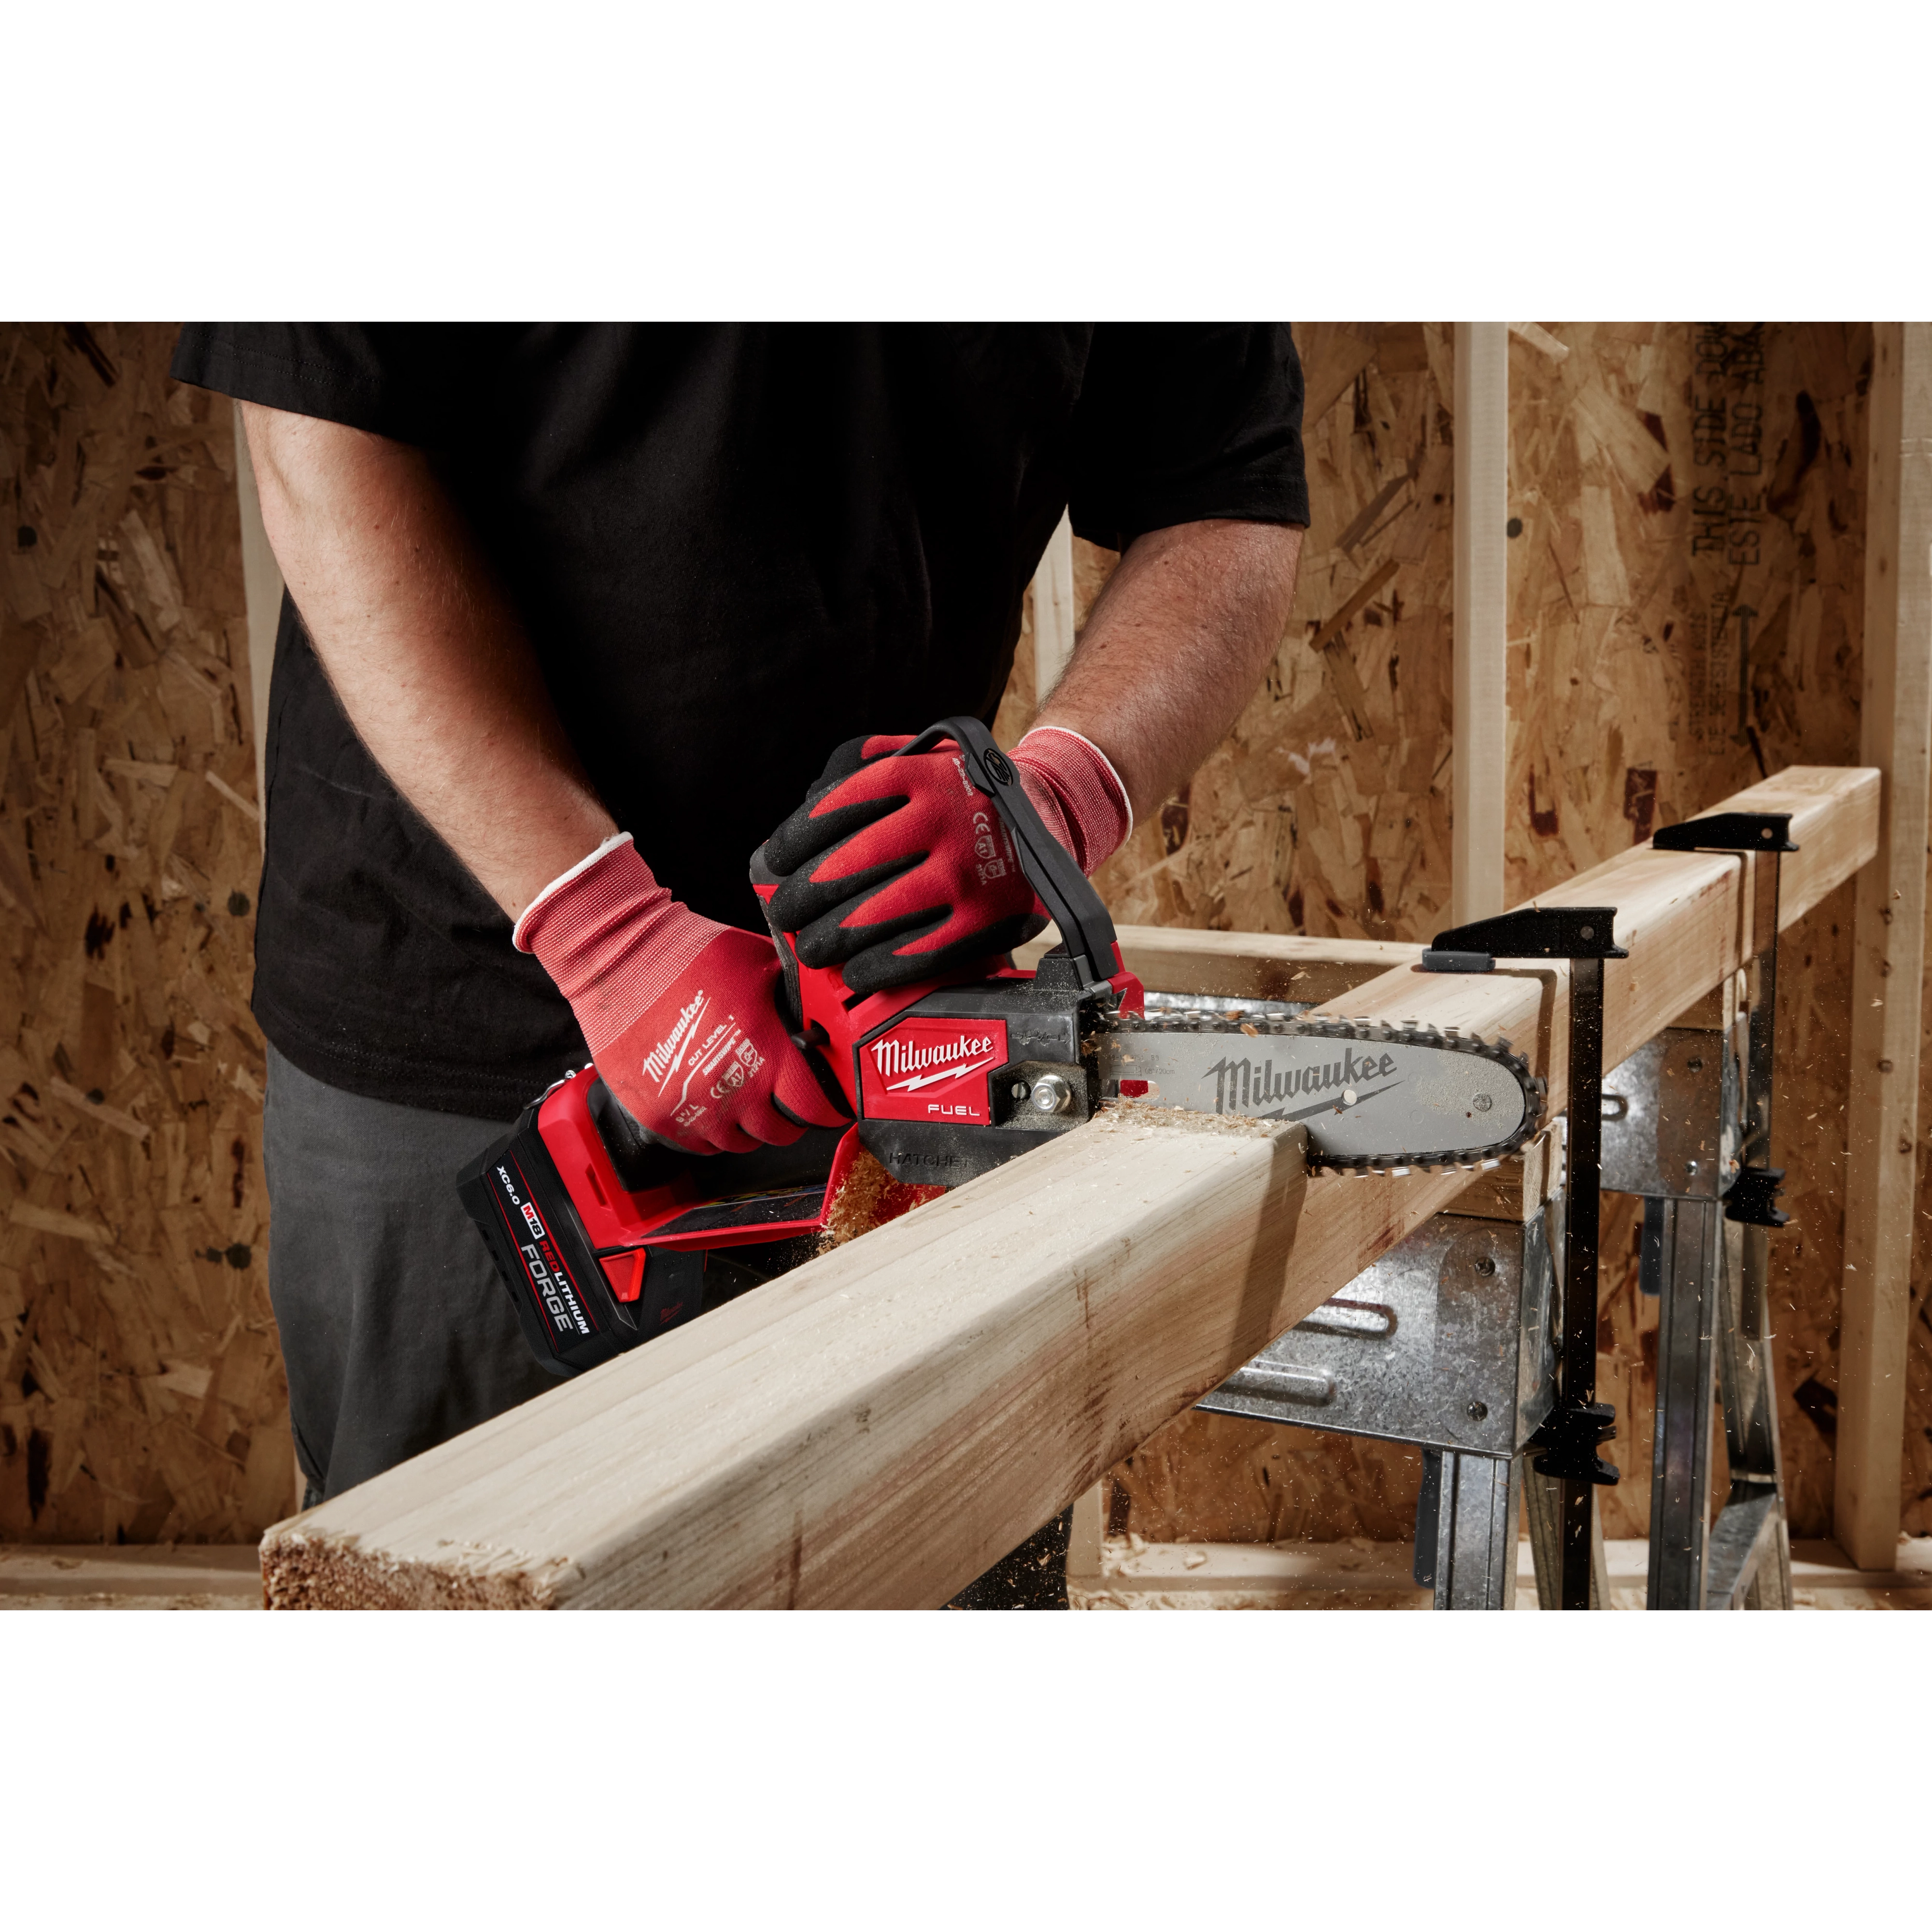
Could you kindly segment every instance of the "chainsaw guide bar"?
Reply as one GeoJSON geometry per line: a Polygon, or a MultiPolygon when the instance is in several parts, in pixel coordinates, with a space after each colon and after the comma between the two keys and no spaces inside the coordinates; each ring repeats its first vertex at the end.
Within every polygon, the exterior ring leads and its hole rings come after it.
{"type": "Polygon", "coordinates": [[[1546,1085],[1506,1039],[1490,1042],[1473,1034],[1368,1019],[1285,1018],[1244,1010],[1230,1000],[1216,1011],[1162,1011],[1107,1016],[1087,1031],[1082,1046],[1094,1058],[1104,1097],[1125,1097],[1211,1114],[1298,1122],[1307,1129],[1310,1165],[1366,1175],[1491,1166],[1532,1138],[1542,1124],[1546,1085]]]}

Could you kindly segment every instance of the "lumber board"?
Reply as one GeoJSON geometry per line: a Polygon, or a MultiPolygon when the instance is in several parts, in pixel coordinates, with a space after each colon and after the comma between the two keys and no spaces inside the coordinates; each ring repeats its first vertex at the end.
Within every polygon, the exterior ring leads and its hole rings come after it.
{"type": "MultiPolygon", "coordinates": [[[[1415,945],[1373,940],[1204,931],[1142,925],[1121,925],[1116,928],[1124,962],[1152,991],[1319,1004],[1336,998],[1394,968],[1414,964],[1420,949],[1415,945]]],[[[1017,962],[1030,968],[1059,939],[1051,925],[1039,938],[1015,951],[1017,962]]]]}
{"type": "MultiPolygon", "coordinates": [[[[253,464],[239,405],[231,405],[236,459],[236,480],[245,601],[249,710],[254,730],[257,800],[266,801],[266,759],[270,684],[284,584],[266,533],[253,464]]],[[[266,813],[257,813],[262,842],[266,848],[266,813]]]]}
{"type": "Polygon", "coordinates": [[[1496,322],[1460,322],[1455,325],[1453,566],[1451,916],[1455,925],[1493,915],[1504,910],[1504,787],[1507,768],[1508,325],[1496,322]]]}
{"type": "MultiPolygon", "coordinates": [[[[1754,955],[1758,941],[1750,929],[1753,892],[1739,887],[1758,860],[1725,854],[1658,853],[1647,842],[1539,896],[1540,905],[1606,904],[1616,908],[1616,938],[1631,956],[1605,965],[1605,1066],[1613,1067],[1754,955]]],[[[1490,976],[1432,975],[1402,965],[1329,1004],[1336,1013],[1406,1019],[1510,1040],[1548,1083],[1550,1111],[1560,1109],[1567,1098],[1568,968],[1560,962],[1504,964],[1490,976]]],[[[1880,775],[1869,768],[1793,767],[1734,796],[1714,810],[1789,811],[1798,851],[1784,857],[1779,922],[1787,927],[1873,857],[1877,848],[1880,775]]]]}
{"type": "Polygon", "coordinates": [[[1032,584],[1035,705],[1042,706],[1066,669],[1077,638],[1072,530],[1070,515],[1064,512],[1043,554],[1032,584]]]}
{"type": "Polygon", "coordinates": [[[1124,1108],[673,1333],[304,1514],[264,1542],[264,1574],[272,1604],[493,1607],[934,1606],[945,1602],[1173,1412],[1214,1385],[1286,1326],[1288,1270],[1304,1190],[1301,1129],[1124,1108]]]}
{"type": "Polygon", "coordinates": [[[1928,776],[1932,776],[1932,323],[1876,325],[1870,404],[1861,756],[1885,775],[1879,861],[1860,874],[1856,919],[1838,1427],[1834,1472],[1834,1528],[1838,1543],[1863,1568],[1888,1567],[1899,1530],[1915,1210],[1928,830],[1928,776]]]}
{"type": "MultiPolygon", "coordinates": [[[[944,1602],[1157,1428],[1342,1286],[1469,1184],[1462,1172],[1358,1178],[1303,1173],[1298,1130],[1124,1107],[617,1361],[274,1528],[262,1543],[265,1584],[273,1606],[911,1606],[944,1602]]],[[[1568,884],[1569,903],[1614,902],[1630,959],[1610,969],[1606,1037],[1612,1062],[1632,1050],[1749,956],[1748,859],[1634,850],[1568,884]]],[[[1566,972],[1542,962],[1479,976],[1427,975],[1407,962],[1341,994],[1331,1010],[1511,1036],[1563,1100],[1566,972]]],[[[1878,778],[1874,771],[1798,768],[1727,803],[1791,811],[1801,851],[1788,860],[1784,916],[1794,920],[1876,850],[1878,778]]],[[[1280,970],[1280,940],[1256,947],[1280,970]]]]}

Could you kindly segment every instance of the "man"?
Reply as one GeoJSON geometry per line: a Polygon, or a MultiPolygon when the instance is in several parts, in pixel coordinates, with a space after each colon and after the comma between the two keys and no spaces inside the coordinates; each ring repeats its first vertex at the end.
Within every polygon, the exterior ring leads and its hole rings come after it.
{"type": "Polygon", "coordinates": [[[457,1170],[550,1082],[589,1059],[645,1126],[698,1151],[749,1149],[838,1119],[775,1011],[776,958],[746,878],[749,854],[767,838],[812,964],[842,961],[852,984],[882,987],[1007,948],[1030,926],[1031,892],[977,854],[950,755],[884,756],[945,715],[993,716],[1009,670],[1025,586],[1064,506],[1083,535],[1125,552],[1059,688],[1013,757],[1048,824],[1089,873],[1196,766],[1252,693],[1288,620],[1306,504],[1300,437],[1301,375],[1287,327],[441,327],[195,325],[184,329],[173,373],[241,402],[269,536],[287,582],[272,687],[254,1010],[270,1044],[265,1146],[272,1210],[271,1280],[309,1500],[335,1493],[554,1384],[534,1363],[453,1185],[457,1170]],[[735,1078],[698,1096],[659,1094],[644,1066],[652,1047],[700,993],[730,1016],[735,1078]]]}

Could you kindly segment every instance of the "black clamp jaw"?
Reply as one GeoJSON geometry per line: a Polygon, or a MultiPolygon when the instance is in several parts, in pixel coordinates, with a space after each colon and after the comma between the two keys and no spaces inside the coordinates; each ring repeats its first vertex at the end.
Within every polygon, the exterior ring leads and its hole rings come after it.
{"type": "Polygon", "coordinates": [[[1573,1405],[1566,1402],[1558,1406],[1532,1438],[1530,1446],[1537,1450],[1534,1466],[1540,1472],[1569,1483],[1614,1486],[1620,1480],[1620,1471],[1596,1452],[1616,1435],[1615,1409],[1612,1405],[1592,1401],[1573,1405]]]}
{"type": "Polygon", "coordinates": [[[1532,906],[1439,933],[1420,959],[1423,970],[1446,974],[1492,971],[1497,958],[1562,958],[1570,962],[1568,1155],[1569,1191],[1565,1226],[1562,1395],[1535,1439],[1538,1469],[1562,1484],[1562,1607],[1589,1608],[1594,1487],[1617,1483],[1620,1474],[1597,1450],[1615,1435],[1615,1410],[1595,1398],[1600,1229],[1604,961],[1629,956],[1614,940],[1616,908],[1608,907],[1532,906]]]}
{"type": "Polygon", "coordinates": [[[1761,851],[1776,854],[1799,850],[1790,836],[1790,813],[1715,812],[1656,830],[1651,841],[1654,850],[1684,853],[1702,851],[1761,851]]]}
{"type": "Polygon", "coordinates": [[[1540,908],[1533,905],[1439,933],[1420,958],[1423,970],[1439,973],[1486,973],[1493,970],[1496,958],[1546,958],[1578,960],[1628,958],[1628,952],[1613,944],[1615,908],[1562,906],[1540,908]]]}
{"type": "Polygon", "coordinates": [[[1753,934],[1757,947],[1756,987],[1750,1015],[1744,1087],[1745,1137],[1739,1156],[1743,1162],[1725,1197],[1725,1217],[1734,1223],[1769,1228],[1784,1226],[1790,1216],[1775,1204],[1785,1172],[1769,1165],[1774,1053],[1777,938],[1781,854],[1799,850],[1790,837],[1790,814],[1730,812],[1714,814],[1660,829],[1652,836],[1653,849],[1678,853],[1712,852],[1769,854],[1772,863],[1756,868],[1753,934]]]}

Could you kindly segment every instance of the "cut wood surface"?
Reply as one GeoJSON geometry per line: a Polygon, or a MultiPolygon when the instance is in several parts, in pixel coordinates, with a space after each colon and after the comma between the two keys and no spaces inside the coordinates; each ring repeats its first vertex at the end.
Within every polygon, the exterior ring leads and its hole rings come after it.
{"type": "MultiPolygon", "coordinates": [[[[264,1579],[275,1606],[912,1606],[943,1603],[1166,1420],[1339,1289],[1468,1185],[1463,1172],[1360,1179],[1301,1174],[1298,1130],[1123,1108],[557,1390],[278,1527],[263,1540],[264,1579]]],[[[1606,1048],[1614,1064],[1741,964],[1754,948],[1738,858],[1655,853],[1641,847],[1581,876],[1544,902],[1616,904],[1618,938],[1632,953],[1606,974],[1606,1048]]],[[[1510,1036],[1562,1098],[1567,974],[1557,963],[1474,976],[1431,976],[1405,964],[1339,996],[1334,1010],[1510,1036]]],[[[1790,810],[1800,852],[1786,859],[1782,919],[1794,920],[1876,849],[1878,775],[1869,771],[1799,767],[1725,802],[1732,809],[1790,810]]],[[[1288,940],[1246,941],[1279,974],[1288,940]]],[[[1192,940],[1242,944],[1242,935],[1161,934],[1192,940]]]]}

